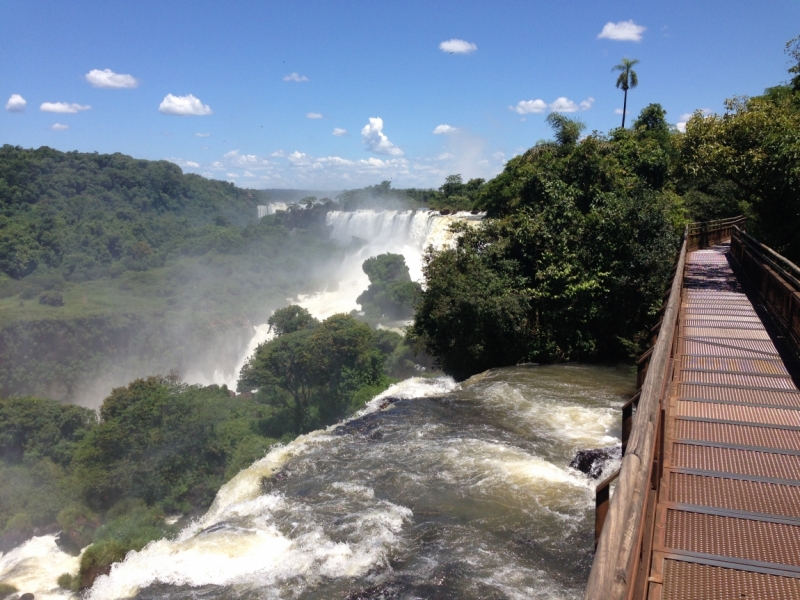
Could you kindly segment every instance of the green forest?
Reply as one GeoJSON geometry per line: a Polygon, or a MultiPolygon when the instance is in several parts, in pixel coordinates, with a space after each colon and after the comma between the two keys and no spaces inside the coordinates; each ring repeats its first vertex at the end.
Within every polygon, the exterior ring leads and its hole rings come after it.
{"type": "Polygon", "coordinates": [[[0,482],[0,552],[38,533],[62,531],[61,544],[73,550],[89,545],[78,573],[64,574],[58,584],[71,589],[84,588],[129,551],[178,530],[164,520],[169,513],[189,518],[206,510],[220,486],[275,445],[348,416],[397,379],[414,374],[415,361],[431,360],[458,381],[490,368],[527,362],[628,361],[643,349],[686,223],[745,214],[751,233],[795,262],[800,256],[800,40],[787,43],[791,80],[756,97],[728,99],[721,114],[695,113],[682,133],[672,126],[660,104],[648,104],[627,128],[584,134],[584,124],[556,112],[547,116],[554,135],[513,159],[490,182],[450,175],[438,190],[393,190],[389,182],[303,203],[256,221],[254,207],[269,200],[268,194],[182,173],[175,165],[126,157],[4,146],[0,151],[0,482]],[[386,254],[369,258],[362,267],[371,282],[358,299],[364,314],[336,315],[320,321],[285,298],[324,286],[329,265],[346,251],[330,241],[324,224],[326,211],[379,206],[484,211],[487,218],[477,227],[458,226],[456,247],[426,253],[423,284],[412,282],[402,255],[386,254]],[[276,337],[258,347],[239,375],[237,394],[223,386],[187,386],[179,374],[199,344],[266,318],[276,337]],[[112,390],[97,412],[67,403],[81,379],[101,373],[115,357],[150,356],[152,372],[171,373],[137,380],[112,390]],[[371,327],[381,318],[414,317],[407,336],[371,327]]]}

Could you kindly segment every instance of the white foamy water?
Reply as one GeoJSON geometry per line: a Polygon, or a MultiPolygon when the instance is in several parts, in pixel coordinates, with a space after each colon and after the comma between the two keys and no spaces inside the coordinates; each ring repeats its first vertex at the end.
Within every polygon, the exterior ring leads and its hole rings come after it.
{"type": "Polygon", "coordinates": [[[270,327],[268,323],[263,323],[253,327],[253,335],[246,348],[237,359],[236,365],[233,371],[228,371],[216,368],[211,376],[199,371],[190,371],[184,375],[183,379],[186,383],[203,385],[205,386],[213,384],[220,385],[226,385],[231,390],[236,390],[239,376],[241,370],[260,344],[270,340],[274,337],[274,332],[270,332],[270,327]]]}
{"type": "Polygon", "coordinates": [[[0,582],[10,584],[17,588],[20,594],[32,593],[37,600],[66,600],[73,597],[72,593],[60,588],[56,582],[59,576],[64,573],[75,574],[78,570],[80,559],[63,552],[57,547],[55,535],[34,537],[18,547],[4,554],[0,554],[0,582]]]}
{"type": "MultiPolygon", "coordinates": [[[[454,222],[464,222],[476,226],[483,218],[482,214],[476,215],[466,212],[442,215],[434,211],[388,211],[360,210],[351,212],[333,211],[326,214],[326,224],[332,228],[331,238],[347,246],[356,238],[366,243],[347,253],[342,263],[330,279],[337,281],[336,289],[327,289],[311,294],[301,295],[293,301],[306,309],[320,321],[336,313],[349,313],[359,307],[355,300],[369,286],[369,279],[362,269],[362,264],[367,258],[389,252],[404,255],[412,280],[421,282],[424,250],[430,246],[439,250],[454,243],[454,238],[449,229],[454,222]]],[[[272,338],[268,331],[270,327],[266,323],[254,326],[254,334],[247,347],[238,359],[234,371],[218,369],[211,374],[191,371],[183,375],[186,383],[206,385],[212,384],[227,385],[229,389],[235,390],[241,368],[260,344],[272,338]]],[[[281,203],[277,203],[263,207],[265,211],[281,203]]]]}
{"type": "Polygon", "coordinates": [[[300,296],[297,302],[320,320],[337,313],[347,313],[359,307],[355,300],[369,286],[369,279],[362,269],[363,262],[368,258],[386,253],[400,254],[404,256],[412,280],[421,282],[424,251],[430,246],[436,249],[441,249],[453,243],[454,239],[449,229],[453,223],[460,222],[476,225],[482,220],[483,215],[474,215],[466,211],[445,216],[429,210],[388,211],[360,210],[351,212],[333,211],[326,214],[326,224],[332,228],[331,237],[345,246],[359,240],[363,245],[348,253],[334,278],[338,283],[336,289],[321,291],[315,294],[300,296]]]}
{"type": "Polygon", "coordinates": [[[413,378],[389,388],[346,423],[301,436],[291,443],[275,448],[222,487],[209,511],[172,540],[156,541],[113,567],[109,575],[98,578],[88,597],[92,600],[119,598],[343,598],[359,590],[372,589],[375,597],[430,598],[433,588],[451,598],[579,598],[590,565],[593,527],[593,481],[567,466],[577,448],[603,446],[618,435],[618,423],[602,425],[608,411],[629,387],[629,375],[594,367],[502,368],[462,388],[448,378],[413,378]]]}

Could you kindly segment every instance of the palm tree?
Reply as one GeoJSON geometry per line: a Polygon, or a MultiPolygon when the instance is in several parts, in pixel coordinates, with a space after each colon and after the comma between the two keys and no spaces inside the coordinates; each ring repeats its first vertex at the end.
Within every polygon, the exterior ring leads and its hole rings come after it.
{"type": "Polygon", "coordinates": [[[623,57],[621,63],[612,68],[612,71],[621,71],[616,83],[616,87],[624,90],[624,103],[622,117],[622,129],[625,125],[625,121],[627,102],[627,94],[629,88],[635,88],[638,84],[638,77],[636,73],[632,68],[635,64],[639,63],[638,59],[630,60],[623,57]]]}

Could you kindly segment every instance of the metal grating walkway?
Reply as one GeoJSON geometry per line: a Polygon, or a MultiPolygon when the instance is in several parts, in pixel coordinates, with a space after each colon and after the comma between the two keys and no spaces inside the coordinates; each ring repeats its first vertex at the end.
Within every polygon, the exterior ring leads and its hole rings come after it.
{"type": "Polygon", "coordinates": [[[657,503],[648,590],[649,600],[800,600],[800,394],[759,316],[729,266],[727,244],[689,253],[683,288],[673,380],[665,413],[663,474],[657,503]]]}

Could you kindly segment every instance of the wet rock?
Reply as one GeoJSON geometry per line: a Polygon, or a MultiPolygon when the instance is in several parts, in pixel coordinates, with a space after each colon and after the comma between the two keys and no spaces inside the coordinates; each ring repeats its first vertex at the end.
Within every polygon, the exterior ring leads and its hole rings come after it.
{"type": "Polygon", "coordinates": [[[578,470],[588,475],[595,480],[600,476],[604,467],[609,461],[621,458],[621,446],[615,446],[596,449],[579,450],[569,466],[578,470]]]}
{"type": "Polygon", "coordinates": [[[55,538],[56,545],[64,552],[72,556],[80,556],[81,547],[80,543],[75,541],[66,531],[60,531],[55,538]]]}
{"type": "MultiPolygon", "coordinates": [[[[378,431],[383,417],[380,413],[370,413],[358,419],[353,420],[342,425],[333,430],[334,435],[351,435],[364,437],[370,439],[381,439],[382,433],[378,431]]],[[[392,403],[388,401],[387,406],[392,403]]]]}
{"type": "Polygon", "coordinates": [[[35,596],[31,593],[25,593],[20,596],[19,600],[34,600],[35,596]]]}
{"type": "Polygon", "coordinates": [[[387,397],[382,400],[380,406],[379,405],[379,410],[383,410],[384,409],[390,405],[397,402],[402,399],[391,397],[387,397]]]}

